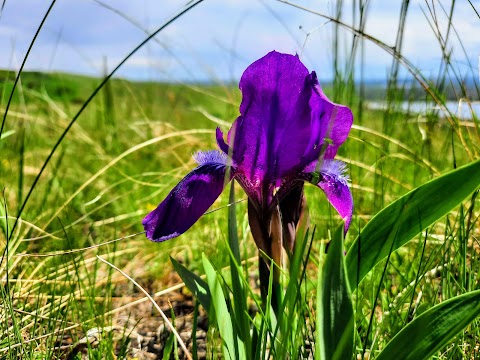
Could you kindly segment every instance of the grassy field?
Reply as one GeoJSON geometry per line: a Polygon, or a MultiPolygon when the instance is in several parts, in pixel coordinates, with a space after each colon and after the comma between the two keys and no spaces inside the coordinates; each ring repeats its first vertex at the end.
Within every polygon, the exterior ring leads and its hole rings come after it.
{"type": "MultiPolygon", "coordinates": [[[[0,294],[0,359],[79,358],[83,352],[93,358],[148,358],[134,347],[144,322],[159,325],[159,313],[134,283],[98,257],[106,260],[121,269],[168,309],[167,300],[182,294],[189,300],[188,292],[174,273],[169,257],[175,258],[194,273],[203,274],[202,253],[219,269],[231,266],[228,245],[228,195],[226,191],[206,214],[185,234],[176,239],[159,244],[149,242],[143,233],[141,221],[195,165],[191,156],[196,150],[216,149],[214,132],[218,125],[226,132],[237,115],[241,95],[235,84],[201,84],[137,83],[116,78],[107,82],[56,147],[59,138],[101,80],[68,74],[24,72],[16,88],[0,141],[0,185],[2,189],[0,248],[4,251],[0,267],[2,283],[0,294]],[[52,157],[41,176],[37,177],[53,148],[52,157]]],[[[389,104],[386,110],[369,110],[363,101],[361,84],[350,81],[347,73],[324,88],[329,98],[352,107],[355,119],[348,141],[340,148],[338,158],[347,163],[355,205],[355,214],[345,241],[347,249],[372,217],[394,200],[428,181],[480,158],[480,125],[476,117],[467,121],[435,111],[423,115],[400,112],[400,102],[409,95],[409,90],[394,82],[382,94],[389,104]]],[[[426,310],[455,296],[479,289],[480,239],[479,201],[477,190],[459,206],[378,264],[353,294],[355,314],[355,346],[357,359],[373,359],[400,330],[426,310]]],[[[322,250],[340,220],[319,190],[307,185],[306,190],[311,220],[316,229],[307,269],[305,300],[311,311],[315,308],[315,278],[323,259],[322,250]]],[[[435,359],[473,359],[479,357],[480,323],[476,320],[434,355],[435,359]]],[[[238,233],[246,277],[255,281],[257,250],[249,232],[245,194],[236,186],[238,233]]],[[[4,114],[15,79],[15,73],[2,71],[0,75],[0,114],[4,114]]],[[[421,94],[428,102],[439,101],[455,93],[450,86],[439,87],[432,86],[421,94]]],[[[213,325],[208,331],[206,353],[209,358],[221,357],[218,332],[213,325]]],[[[170,345],[173,355],[179,344],[166,339],[158,353],[169,359],[166,348],[170,345]]],[[[444,83],[459,84],[445,75],[444,83]]]]}

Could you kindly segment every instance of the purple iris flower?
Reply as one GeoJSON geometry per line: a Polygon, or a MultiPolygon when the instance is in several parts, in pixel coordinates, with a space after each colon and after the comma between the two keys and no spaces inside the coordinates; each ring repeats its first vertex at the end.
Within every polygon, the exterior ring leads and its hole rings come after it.
{"type": "Polygon", "coordinates": [[[349,108],[330,102],[321,89],[314,71],[310,73],[297,56],[283,54],[273,51],[249,66],[244,72],[239,85],[243,96],[240,108],[240,115],[233,124],[225,141],[222,131],[217,127],[216,138],[219,149],[195,153],[194,158],[198,166],[178,183],[158,207],[146,216],[143,222],[147,237],[154,241],[162,241],[178,236],[188,230],[216,200],[230,180],[235,179],[248,194],[248,208],[251,230],[258,247],[267,253],[275,255],[275,251],[272,247],[272,241],[279,241],[286,250],[292,250],[296,227],[302,215],[305,204],[303,189],[304,182],[310,182],[322,189],[328,200],[345,221],[345,232],[352,218],[353,202],[345,170],[345,164],[334,159],[340,145],[346,140],[354,118],[349,108]]]}

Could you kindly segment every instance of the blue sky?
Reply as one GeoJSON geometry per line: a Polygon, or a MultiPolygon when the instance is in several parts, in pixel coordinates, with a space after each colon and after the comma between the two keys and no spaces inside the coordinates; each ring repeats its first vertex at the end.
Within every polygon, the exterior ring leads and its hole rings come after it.
{"type": "MultiPolygon", "coordinates": [[[[126,78],[140,80],[184,81],[237,81],[246,66],[272,50],[299,54],[308,68],[316,71],[321,79],[332,79],[332,43],[333,25],[320,17],[277,1],[267,0],[206,0],[166,29],[125,64],[117,75],[126,78]]],[[[26,65],[26,70],[61,71],[102,76],[104,58],[111,69],[146,36],[144,31],[153,31],[184,5],[187,1],[169,0],[58,0],[49,16],[26,65]],[[130,22],[107,7],[111,7],[129,18],[130,22]]],[[[30,42],[50,2],[41,0],[7,0],[0,21],[0,68],[18,69],[30,42]]],[[[408,14],[403,49],[403,54],[427,75],[436,75],[441,54],[440,47],[429,24],[432,20],[425,1],[412,0],[408,14]]],[[[468,62],[476,69],[472,72],[478,74],[480,51],[480,20],[466,0],[457,1],[453,19],[456,32],[451,34],[449,46],[453,51],[455,64],[462,74],[470,72],[468,62]],[[465,55],[458,39],[465,49],[465,55]]],[[[390,45],[394,45],[401,1],[370,0],[365,32],[390,45]]],[[[391,57],[372,43],[365,41],[365,79],[384,79],[391,65],[391,57]]],[[[334,15],[335,1],[304,0],[295,3],[326,15],[334,15]]],[[[352,34],[346,30],[340,30],[342,58],[350,57],[352,34]]],[[[450,1],[433,1],[441,31],[445,31],[446,23],[441,4],[448,9],[450,1]]],[[[351,1],[344,1],[344,21],[351,23],[351,1]]],[[[475,7],[480,11],[480,1],[472,1],[475,7]]]]}

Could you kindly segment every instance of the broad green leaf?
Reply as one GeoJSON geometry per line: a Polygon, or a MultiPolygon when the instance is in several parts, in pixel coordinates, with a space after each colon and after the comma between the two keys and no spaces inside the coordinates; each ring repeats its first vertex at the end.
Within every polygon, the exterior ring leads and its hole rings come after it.
{"type": "Polygon", "coordinates": [[[476,317],[480,315],[480,289],[463,295],[458,296],[443,302],[420,315],[400,331],[387,345],[376,359],[381,360],[393,359],[398,360],[417,360],[428,359],[435,353],[448,344],[452,338],[473,321],[476,317]]]}
{"type": "Polygon", "coordinates": [[[344,228],[343,224],[336,231],[334,237],[331,242],[323,271],[318,275],[317,294],[317,324],[316,347],[315,358],[318,360],[336,360],[351,359],[353,355],[354,337],[354,318],[353,307],[351,299],[351,294],[346,271],[345,258],[343,251],[343,234],[344,228]]]}
{"type": "Polygon", "coordinates": [[[348,252],[346,264],[352,290],[356,289],[357,285],[376,264],[388,256],[389,252],[397,249],[409,241],[416,235],[439,219],[457,206],[480,185],[480,161],[476,161],[430,181],[406,194],[379,212],[363,229],[348,252]]]}
{"type": "Polygon", "coordinates": [[[198,300],[203,307],[209,312],[210,306],[210,302],[211,296],[208,284],[197,275],[192,272],[186,268],[170,256],[170,259],[173,265],[175,270],[181,278],[187,287],[198,300]]]}
{"type": "Polygon", "coordinates": [[[224,294],[222,287],[218,278],[217,272],[204,254],[202,254],[203,265],[206,273],[208,283],[211,293],[211,299],[215,312],[220,335],[223,341],[224,358],[229,359],[245,359],[245,356],[243,344],[237,347],[237,339],[234,334],[231,315],[228,309],[225,297],[229,295],[224,294]],[[238,349],[239,354],[236,353],[238,349]]]}

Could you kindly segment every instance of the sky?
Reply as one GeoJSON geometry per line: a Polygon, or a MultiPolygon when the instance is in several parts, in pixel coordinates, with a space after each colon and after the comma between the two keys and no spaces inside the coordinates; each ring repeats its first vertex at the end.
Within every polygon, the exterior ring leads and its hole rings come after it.
{"type": "MultiPolygon", "coordinates": [[[[335,16],[337,3],[333,1],[307,0],[291,2],[312,11],[302,10],[280,1],[268,0],[205,0],[176,20],[150,41],[118,70],[116,76],[136,80],[171,81],[175,82],[238,81],[245,67],[272,50],[299,55],[309,70],[315,70],[320,79],[332,80],[333,74],[333,36],[335,29],[332,23],[317,14],[335,16]]],[[[25,70],[70,72],[101,77],[107,69],[111,70],[150,33],[154,31],[185,6],[187,0],[57,0],[40,32],[26,63],[25,70]]],[[[431,25],[434,21],[428,9],[435,8],[437,24],[443,36],[447,30],[445,11],[449,11],[450,1],[412,0],[408,11],[402,54],[427,76],[437,76],[442,51],[431,25]]],[[[0,19],[0,69],[19,69],[29,45],[51,2],[42,0],[6,0],[0,19]]],[[[455,31],[450,34],[448,48],[453,51],[452,61],[461,74],[479,74],[480,50],[480,19],[467,0],[456,1],[453,18],[455,31]]],[[[365,32],[390,46],[394,46],[398,26],[401,0],[369,0],[366,15],[365,32]]],[[[365,79],[376,80],[385,79],[391,67],[392,57],[371,41],[365,40],[363,44],[363,75],[365,79]]],[[[352,57],[352,32],[342,27],[339,31],[339,53],[342,64],[352,57]]],[[[358,28],[358,16],[352,16],[353,0],[343,0],[342,21],[358,28]]],[[[472,4],[480,13],[480,0],[473,0],[472,4]]],[[[358,66],[360,57],[359,51],[355,59],[358,66]]]]}

